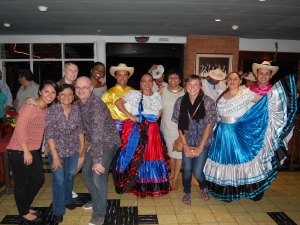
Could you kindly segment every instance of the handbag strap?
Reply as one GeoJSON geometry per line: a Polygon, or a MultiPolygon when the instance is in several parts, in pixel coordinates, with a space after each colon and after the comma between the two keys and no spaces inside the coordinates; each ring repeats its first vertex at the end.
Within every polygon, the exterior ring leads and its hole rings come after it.
{"type": "Polygon", "coordinates": [[[192,118],[192,120],[195,115],[200,106],[201,105],[204,98],[204,94],[200,102],[194,112],[191,118],[192,118]]]}

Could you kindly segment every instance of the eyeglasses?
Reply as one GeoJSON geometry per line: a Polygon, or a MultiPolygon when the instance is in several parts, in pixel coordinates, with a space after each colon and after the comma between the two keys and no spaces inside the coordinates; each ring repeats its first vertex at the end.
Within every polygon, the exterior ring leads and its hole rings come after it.
{"type": "Polygon", "coordinates": [[[59,96],[62,97],[72,97],[75,95],[72,93],[60,93],[59,96]]]}
{"type": "Polygon", "coordinates": [[[75,89],[80,90],[88,91],[87,90],[92,86],[84,87],[80,87],[76,86],[75,89]]]}

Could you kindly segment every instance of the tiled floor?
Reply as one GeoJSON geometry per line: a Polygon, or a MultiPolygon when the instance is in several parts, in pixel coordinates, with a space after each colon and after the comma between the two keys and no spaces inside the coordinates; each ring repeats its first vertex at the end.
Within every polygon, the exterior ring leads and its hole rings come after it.
{"type": "MultiPolygon", "coordinates": [[[[170,192],[167,196],[156,198],[137,199],[134,195],[126,194],[120,195],[115,192],[111,176],[108,183],[109,187],[108,199],[120,199],[120,206],[138,206],[138,215],[157,215],[159,224],[180,224],[184,225],[193,224],[206,224],[210,225],[217,224],[231,225],[238,224],[256,224],[267,225],[276,224],[266,212],[285,212],[296,224],[300,224],[300,172],[280,172],[278,178],[266,192],[264,198],[260,201],[256,202],[245,199],[228,203],[224,203],[218,200],[212,198],[206,202],[202,201],[199,194],[199,190],[194,179],[193,181],[192,196],[192,204],[188,207],[181,202],[183,194],[181,186],[177,191],[170,192]]],[[[92,213],[92,210],[84,210],[78,207],[73,211],[68,210],[64,218],[62,225],[87,225],[92,213]]],[[[35,199],[33,206],[49,206],[51,203],[51,174],[46,174],[46,182],[35,199]]],[[[14,198],[12,194],[6,194],[0,198],[0,221],[7,215],[18,215],[15,203],[14,198]]],[[[74,190],[79,193],[86,193],[87,190],[82,180],[81,174],[78,174],[75,179],[74,190]]]]}

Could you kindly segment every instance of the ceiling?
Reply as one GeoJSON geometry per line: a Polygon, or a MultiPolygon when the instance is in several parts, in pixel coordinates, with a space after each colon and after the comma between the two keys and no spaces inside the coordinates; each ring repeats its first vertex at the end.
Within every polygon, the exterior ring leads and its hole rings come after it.
{"type": "Polygon", "coordinates": [[[24,34],[29,35],[33,34],[38,35],[58,34],[65,35],[150,35],[173,36],[200,35],[233,36],[237,36],[243,38],[300,40],[300,0],[267,0],[263,3],[256,0],[0,0],[0,35],[19,35],[24,34]],[[48,12],[41,12],[37,9],[39,5],[48,6],[48,12]],[[2,23],[10,23],[12,27],[6,28],[2,23]],[[240,26],[238,30],[233,30],[232,25],[240,26]],[[221,22],[215,22],[214,19],[221,19],[221,22]]]}

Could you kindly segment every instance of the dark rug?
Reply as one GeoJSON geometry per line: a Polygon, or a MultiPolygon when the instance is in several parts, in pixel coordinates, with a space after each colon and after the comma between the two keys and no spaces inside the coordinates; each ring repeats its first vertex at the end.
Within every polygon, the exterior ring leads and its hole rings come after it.
{"type": "MultiPolygon", "coordinates": [[[[127,225],[150,224],[158,224],[157,215],[138,215],[138,207],[120,207],[120,199],[109,199],[107,202],[107,210],[104,225],[127,225]]],[[[42,222],[35,224],[44,225],[56,225],[53,220],[53,210],[52,204],[48,207],[36,207],[34,208],[43,212],[43,218],[42,222]]],[[[0,224],[5,224],[10,225],[14,224],[27,225],[31,225],[35,223],[19,222],[19,215],[6,215],[0,224]]],[[[75,200],[76,207],[82,207],[82,205],[91,200],[90,194],[86,193],[78,193],[78,197],[75,200]]]]}

